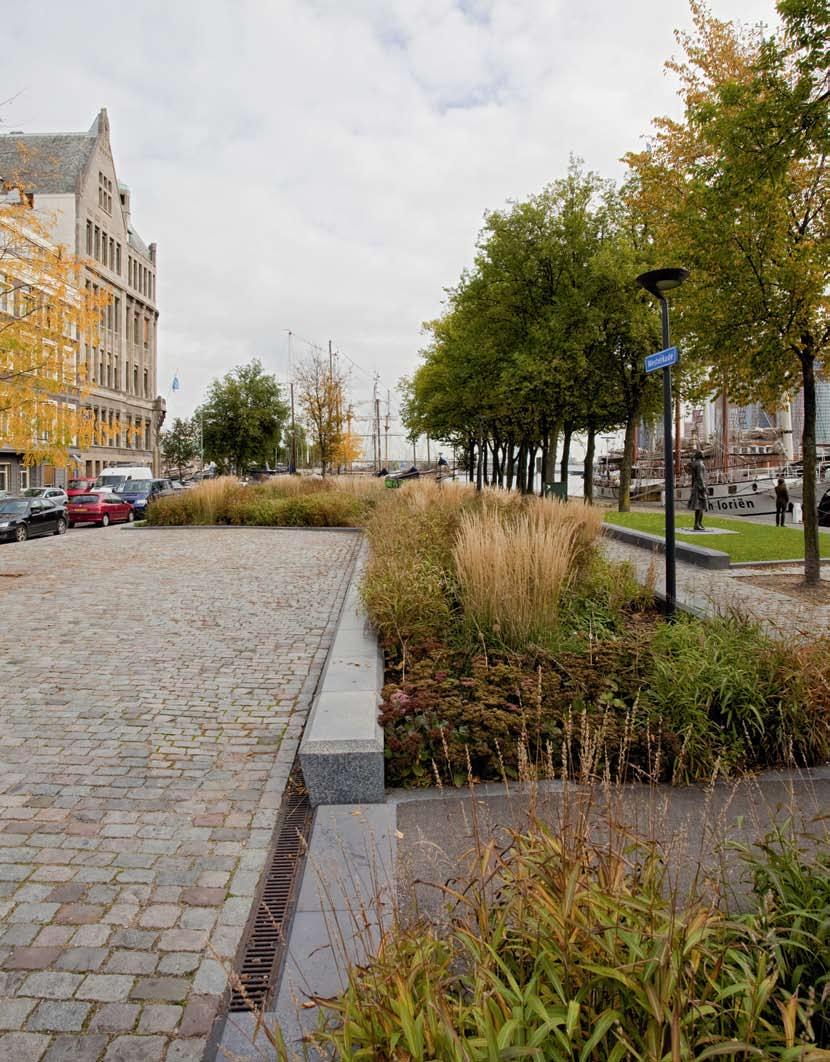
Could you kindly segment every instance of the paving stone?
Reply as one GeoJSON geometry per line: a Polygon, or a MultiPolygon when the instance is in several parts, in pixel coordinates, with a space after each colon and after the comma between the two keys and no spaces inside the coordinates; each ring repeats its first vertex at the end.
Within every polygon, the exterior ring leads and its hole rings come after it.
{"type": "Polygon", "coordinates": [[[44,1055],[50,1041],[50,1036],[45,1034],[22,1032],[16,1032],[0,1035],[0,1059],[7,1060],[11,1062],[40,1062],[44,1055]]]}
{"type": "Polygon", "coordinates": [[[220,962],[211,958],[203,960],[194,980],[193,991],[199,994],[221,994],[225,989],[228,979],[228,971],[220,962]]]}
{"type": "Polygon", "coordinates": [[[57,1001],[45,1001],[40,1003],[28,1021],[27,1028],[33,1031],[76,1032],[81,1030],[90,1008],[90,1004],[77,1002],[57,1001]]]}
{"type": "Polygon", "coordinates": [[[191,983],[189,979],[172,977],[139,978],[130,992],[130,998],[138,1000],[179,1001],[185,999],[189,991],[191,983]]]}
{"type": "Polygon", "coordinates": [[[89,974],[78,989],[77,994],[77,999],[86,999],[104,1002],[122,1002],[127,1000],[134,981],[133,977],[125,975],[107,974],[89,974]]]}
{"type": "Polygon", "coordinates": [[[83,925],[76,929],[71,939],[72,946],[85,947],[100,947],[107,943],[112,931],[108,926],[100,925],[83,925]]]}
{"type": "Polygon", "coordinates": [[[68,948],[61,953],[55,963],[57,969],[76,971],[95,971],[100,967],[109,953],[106,948],[79,947],[77,948],[68,948]]]}
{"type": "Polygon", "coordinates": [[[194,1039],[176,1040],[171,1043],[165,1058],[165,1062],[201,1062],[204,1054],[204,1039],[200,1038],[194,1039]]]}
{"type": "Polygon", "coordinates": [[[179,1031],[183,1038],[208,1035],[218,1011],[220,997],[212,995],[194,995],[188,1001],[183,1014],[179,1031]]]}
{"type": "Polygon", "coordinates": [[[161,933],[157,947],[163,951],[201,951],[206,947],[209,937],[208,930],[180,929],[172,929],[161,933]]]}
{"type": "Polygon", "coordinates": [[[198,967],[201,961],[201,955],[196,953],[171,953],[163,956],[158,965],[158,972],[161,974],[184,974],[192,972],[198,967]]]}
{"type": "Polygon", "coordinates": [[[197,886],[188,888],[182,889],[181,899],[183,903],[196,906],[203,906],[220,905],[224,902],[226,895],[226,889],[219,887],[214,888],[197,886]]]}
{"type": "Polygon", "coordinates": [[[141,1008],[139,1004],[125,1003],[107,1003],[98,1007],[89,1023],[89,1032],[104,1032],[111,1033],[132,1031],[135,1026],[141,1008]]]}
{"type": "Polygon", "coordinates": [[[182,1014],[182,1007],[174,1004],[148,1004],[143,1009],[138,1027],[138,1032],[145,1034],[172,1032],[176,1027],[182,1014]]]}
{"type": "Polygon", "coordinates": [[[0,1031],[10,1031],[22,1029],[29,1014],[36,1004],[36,1000],[23,998],[0,998],[0,1031]]]}
{"type": "Polygon", "coordinates": [[[159,960],[159,956],[150,952],[127,950],[116,950],[111,954],[104,972],[111,973],[144,974],[153,973],[159,960]]]}
{"type": "Polygon", "coordinates": [[[52,920],[57,924],[73,924],[77,925],[90,924],[96,924],[100,922],[104,913],[104,906],[74,903],[61,906],[56,912],[52,920]]]}
{"type": "Polygon", "coordinates": [[[42,1062],[97,1062],[105,1048],[108,1038],[104,1035],[75,1035],[57,1036],[52,1042],[42,1062]]]}
{"type": "Polygon", "coordinates": [[[67,999],[72,997],[83,979],[82,975],[74,973],[49,971],[42,970],[29,975],[20,987],[20,995],[38,998],[53,999],[67,999]]]}
{"type": "Polygon", "coordinates": [[[168,1041],[165,1036],[145,1036],[128,1035],[117,1037],[109,1046],[105,1055],[105,1062],[148,1062],[155,1059],[161,1059],[168,1041]]]}
{"type": "Polygon", "coordinates": [[[180,906],[173,904],[159,904],[148,907],[140,916],[139,923],[142,927],[164,929],[175,925],[181,913],[180,906]]]}

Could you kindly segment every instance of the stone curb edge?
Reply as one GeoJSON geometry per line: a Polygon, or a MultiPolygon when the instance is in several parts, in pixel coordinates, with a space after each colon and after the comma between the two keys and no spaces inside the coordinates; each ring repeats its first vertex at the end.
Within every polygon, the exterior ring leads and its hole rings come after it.
{"type": "Polygon", "coordinates": [[[384,659],[377,637],[370,624],[359,594],[360,583],[368,555],[368,545],[365,540],[361,544],[326,663],[306,725],[299,751],[300,763],[311,805],[377,804],[385,801],[383,732],[377,719],[384,679],[384,659]]]}

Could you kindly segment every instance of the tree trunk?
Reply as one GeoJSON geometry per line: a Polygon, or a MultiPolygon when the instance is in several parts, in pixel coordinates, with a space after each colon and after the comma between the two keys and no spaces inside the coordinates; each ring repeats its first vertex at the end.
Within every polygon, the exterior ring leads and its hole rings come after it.
{"type": "Polygon", "coordinates": [[[570,446],[572,434],[572,426],[566,422],[563,431],[563,448],[560,466],[560,480],[567,485],[568,481],[568,471],[570,452],[570,446]]]}
{"type": "Polygon", "coordinates": [[[517,488],[523,495],[526,491],[526,473],[527,469],[526,462],[526,456],[527,450],[525,442],[523,441],[519,445],[517,475],[517,488]]]}
{"type": "Polygon", "coordinates": [[[500,456],[500,445],[496,436],[494,436],[492,447],[493,460],[492,469],[492,474],[491,478],[493,485],[501,486],[502,470],[500,456]]]}
{"type": "Polygon", "coordinates": [[[477,456],[476,475],[476,489],[479,493],[482,489],[483,483],[483,467],[484,463],[483,458],[483,440],[480,435],[476,451],[477,456]]]}
{"type": "Polygon", "coordinates": [[[545,492],[546,475],[548,470],[549,458],[550,431],[546,428],[543,434],[541,456],[541,468],[539,496],[544,498],[545,492]]]}
{"type": "Polygon", "coordinates": [[[640,402],[638,401],[635,408],[630,411],[626,422],[624,442],[623,459],[620,471],[618,494],[618,512],[630,512],[630,492],[633,466],[636,458],[634,447],[637,431],[637,425],[639,418],[640,402]]]}
{"type": "Polygon", "coordinates": [[[818,586],[820,578],[819,537],[816,491],[816,401],[815,360],[812,342],[808,342],[799,354],[802,368],[804,404],[802,438],[803,494],[802,498],[805,560],[804,570],[807,586],[818,586]]]}
{"type": "Polygon", "coordinates": [[[474,482],[476,473],[475,452],[475,439],[471,436],[468,437],[467,452],[467,466],[468,480],[471,484],[474,482]]]}
{"type": "Polygon", "coordinates": [[[535,468],[536,456],[538,448],[535,443],[529,446],[528,453],[527,470],[526,489],[526,493],[530,494],[534,494],[535,472],[535,468]]]}
{"type": "Polygon", "coordinates": [[[595,449],[595,427],[592,422],[588,428],[587,442],[583,468],[583,497],[585,502],[589,504],[593,504],[593,469],[595,449]]]}
{"type": "Polygon", "coordinates": [[[515,466],[515,457],[514,444],[512,438],[509,438],[507,446],[507,452],[506,461],[507,465],[506,474],[506,486],[509,491],[513,489],[515,466]]]}

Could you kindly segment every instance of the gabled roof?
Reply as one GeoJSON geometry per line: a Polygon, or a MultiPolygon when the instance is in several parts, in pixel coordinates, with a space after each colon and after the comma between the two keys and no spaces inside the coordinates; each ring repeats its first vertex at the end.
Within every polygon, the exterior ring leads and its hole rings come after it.
{"type": "Polygon", "coordinates": [[[90,158],[97,139],[97,123],[89,133],[31,135],[13,134],[0,135],[0,180],[22,184],[25,190],[42,194],[76,192],[80,178],[90,158]]]}

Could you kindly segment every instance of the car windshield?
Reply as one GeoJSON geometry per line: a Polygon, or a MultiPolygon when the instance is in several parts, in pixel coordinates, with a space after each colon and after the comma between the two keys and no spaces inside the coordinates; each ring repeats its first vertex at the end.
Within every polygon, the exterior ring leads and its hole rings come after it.
{"type": "Polygon", "coordinates": [[[94,485],[96,488],[105,487],[112,489],[117,489],[128,481],[126,476],[99,476],[94,485]]]}
{"type": "Polygon", "coordinates": [[[24,514],[28,509],[29,505],[28,501],[6,499],[7,500],[0,500],[0,515],[24,514]]]}
{"type": "Polygon", "coordinates": [[[151,486],[151,481],[126,481],[121,487],[117,488],[118,493],[149,494],[151,486]]]}
{"type": "Polygon", "coordinates": [[[77,495],[71,500],[73,504],[96,504],[101,500],[99,496],[95,494],[80,494],[82,495],[77,495]]]}
{"type": "Polygon", "coordinates": [[[45,488],[28,488],[22,491],[23,495],[30,498],[42,496],[45,492],[45,488]]]}
{"type": "Polygon", "coordinates": [[[86,491],[89,487],[89,480],[69,480],[68,489],[86,491]]]}

